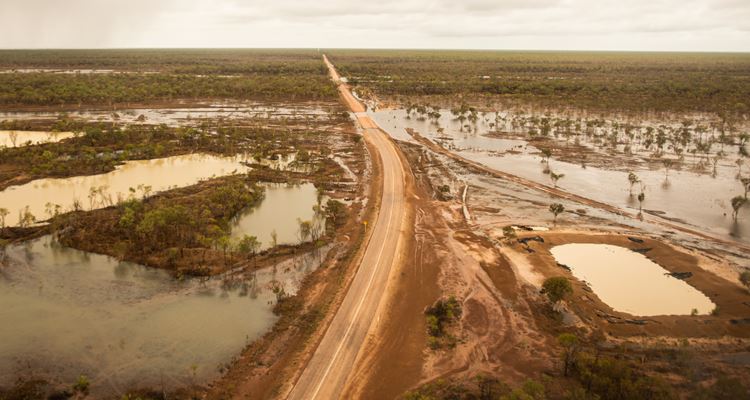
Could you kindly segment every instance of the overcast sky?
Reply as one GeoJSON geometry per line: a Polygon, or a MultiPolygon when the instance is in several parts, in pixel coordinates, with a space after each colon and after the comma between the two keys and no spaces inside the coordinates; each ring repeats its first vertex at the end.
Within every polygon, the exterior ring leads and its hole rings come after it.
{"type": "Polygon", "coordinates": [[[361,1],[339,0],[0,0],[0,48],[193,47],[434,48],[642,50],[697,51],[750,51],[750,0],[379,0],[361,1]]]}

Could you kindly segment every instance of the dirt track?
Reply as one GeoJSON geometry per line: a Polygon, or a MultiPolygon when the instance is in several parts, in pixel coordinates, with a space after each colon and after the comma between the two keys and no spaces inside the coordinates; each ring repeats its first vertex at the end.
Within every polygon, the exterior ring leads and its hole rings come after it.
{"type": "Polygon", "coordinates": [[[367,141],[374,145],[382,162],[383,184],[381,206],[376,220],[372,221],[368,229],[373,229],[359,268],[346,296],[314,354],[289,394],[288,399],[331,399],[339,397],[344,387],[367,334],[377,317],[378,311],[392,267],[397,261],[405,220],[407,201],[405,195],[405,170],[395,146],[390,140],[364,112],[364,108],[341,81],[333,66],[323,57],[348,107],[356,114],[367,141]]]}

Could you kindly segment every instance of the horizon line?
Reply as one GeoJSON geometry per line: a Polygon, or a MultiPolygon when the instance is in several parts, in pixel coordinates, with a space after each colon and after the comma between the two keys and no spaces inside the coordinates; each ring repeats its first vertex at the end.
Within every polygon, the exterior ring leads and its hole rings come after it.
{"type": "Polygon", "coordinates": [[[264,47],[226,46],[196,47],[180,46],[174,47],[166,46],[140,47],[114,46],[112,47],[41,47],[37,48],[31,47],[0,47],[0,51],[64,51],[97,50],[101,51],[112,50],[319,50],[362,50],[385,51],[476,51],[499,52],[568,52],[619,53],[639,53],[708,54],[750,54],[750,50],[655,50],[633,49],[554,49],[512,48],[454,48],[448,47],[444,48],[434,47],[290,47],[264,47]]]}

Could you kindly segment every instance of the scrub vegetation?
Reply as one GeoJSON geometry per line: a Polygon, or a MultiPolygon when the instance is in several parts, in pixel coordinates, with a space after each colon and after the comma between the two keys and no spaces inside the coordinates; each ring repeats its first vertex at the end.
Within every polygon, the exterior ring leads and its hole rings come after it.
{"type": "Polygon", "coordinates": [[[480,99],[499,96],[509,100],[531,100],[548,104],[598,109],[680,111],[748,112],[750,93],[750,56],[746,54],[702,54],[694,53],[558,52],[387,50],[336,50],[329,53],[330,60],[358,91],[387,98],[426,96],[460,97],[481,104],[480,99]]]}
{"type": "MultiPolygon", "coordinates": [[[[747,204],[750,98],[750,55],[741,54],[534,52],[496,51],[335,50],[326,54],[359,97],[364,98],[374,119],[396,139],[407,156],[425,201],[420,207],[443,215],[451,229],[422,216],[415,231],[439,230],[442,237],[416,238],[418,245],[436,249],[441,261],[440,296],[461,291],[464,315],[448,326],[451,346],[434,346],[436,336],[427,336],[426,345],[440,350],[424,352],[432,379],[411,380],[406,399],[728,399],[748,397],[747,369],[726,360],[743,357],[747,350],[746,283],[747,204]],[[721,311],[648,316],[616,311],[599,297],[606,290],[636,293],[624,283],[603,289],[577,277],[549,253],[550,247],[573,242],[615,244],[643,254],[669,271],[668,279],[680,279],[716,302],[715,293],[721,293],[721,311]],[[465,198],[445,198],[441,193],[459,192],[463,186],[469,188],[465,198]],[[476,261],[487,275],[467,277],[476,261]],[[732,306],[722,301],[733,295],[732,306]],[[691,256],[680,254],[686,246],[691,256]],[[713,280],[718,289],[708,289],[713,280]]],[[[427,319],[428,333],[437,332],[437,318],[427,319]]],[[[433,311],[434,299],[426,307],[433,311]]]]}
{"type": "Polygon", "coordinates": [[[454,297],[450,297],[446,299],[439,300],[425,311],[426,316],[427,328],[429,336],[429,346],[433,349],[437,349],[444,346],[450,347],[454,345],[457,339],[453,335],[448,332],[448,326],[461,317],[462,310],[460,302],[454,297]]]}
{"type": "MultiPolygon", "coordinates": [[[[656,208],[659,191],[678,190],[683,175],[728,184],[716,214],[739,228],[747,218],[750,75],[750,56],[741,54],[530,52],[377,50],[337,50],[325,52],[358,95],[377,107],[402,107],[386,120],[414,141],[393,141],[404,156],[407,198],[416,216],[403,252],[414,255],[413,267],[392,280],[414,304],[393,303],[392,313],[382,324],[385,339],[374,337],[372,373],[391,377],[362,383],[410,400],[613,399],[731,399],[748,397],[747,370],[731,364],[747,353],[747,318],[742,317],[750,278],[746,268],[732,271],[732,286],[701,269],[699,261],[726,260],[725,253],[693,248],[695,259],[676,251],[691,233],[668,228],[681,221],[656,208]],[[551,246],[575,240],[609,240],[626,230],[619,243],[656,260],[669,260],[669,279],[682,279],[713,296],[722,293],[722,314],[642,317],[614,311],[588,286],[548,254],[551,246]],[[613,188],[642,219],[637,225],[607,199],[592,201],[571,191],[581,176],[600,169],[619,173],[619,179],[600,179],[601,188],[613,188]],[[543,179],[538,182],[467,159],[480,152],[490,158],[527,157],[543,179]],[[480,149],[484,141],[505,140],[510,146],[480,149]],[[662,223],[646,234],[643,227],[658,217],[662,223]],[[576,231],[594,231],[597,238],[582,239],[576,231]],[[420,133],[409,122],[424,122],[420,133]]],[[[146,387],[123,398],[266,398],[275,396],[303,364],[352,279],[378,205],[379,164],[373,146],[355,131],[350,114],[337,104],[338,94],[318,51],[306,50],[0,50],[0,131],[73,132],[58,142],[0,149],[0,191],[43,178],[66,178],[108,173],[129,162],[201,153],[236,157],[237,171],[156,190],[142,182],[133,182],[129,192],[111,195],[106,186],[89,188],[88,199],[63,208],[50,198],[46,214],[32,215],[27,205],[0,206],[0,249],[49,233],[61,245],[167,270],[177,278],[242,285],[242,275],[286,263],[296,269],[299,256],[324,254],[293,294],[276,277],[266,288],[279,321],[261,338],[248,339],[247,348],[218,369],[223,375],[209,386],[193,376],[177,392],[146,387]],[[273,184],[313,183],[318,192],[312,221],[299,219],[296,244],[278,244],[276,229],[262,244],[251,228],[235,236],[235,222],[271,197],[273,184]]],[[[99,398],[102,383],[81,375],[76,383],[20,378],[13,387],[0,388],[0,398],[99,398]]]]}
{"type": "Polygon", "coordinates": [[[319,152],[327,134],[322,128],[331,124],[341,125],[348,122],[347,115],[331,113],[322,121],[309,120],[302,113],[279,122],[257,117],[248,120],[234,121],[203,121],[193,126],[172,127],[162,124],[150,124],[144,125],[89,122],[71,118],[64,114],[52,121],[3,121],[0,126],[15,129],[26,126],[51,131],[75,131],[77,136],[55,143],[48,143],[31,146],[0,148],[0,190],[10,184],[19,184],[38,178],[71,176],[97,174],[111,171],[124,161],[151,159],[198,152],[222,155],[250,154],[257,160],[301,151],[305,155],[300,162],[310,159],[310,152],[319,152]]]}
{"type": "Polygon", "coordinates": [[[57,219],[54,225],[59,225],[58,238],[61,244],[92,252],[113,255],[121,259],[172,270],[179,274],[200,275],[210,275],[242,260],[239,243],[233,243],[229,236],[231,219],[241,211],[258,203],[263,197],[262,187],[254,185],[253,180],[238,175],[210,181],[205,183],[171,191],[144,199],[134,196],[110,208],[93,212],[73,212],[57,219]]]}
{"type": "Polygon", "coordinates": [[[197,50],[52,50],[42,51],[0,50],[0,67],[10,72],[20,70],[24,72],[0,74],[0,105],[7,106],[121,105],[128,103],[149,103],[230,99],[335,100],[336,90],[315,51],[197,50]]]}

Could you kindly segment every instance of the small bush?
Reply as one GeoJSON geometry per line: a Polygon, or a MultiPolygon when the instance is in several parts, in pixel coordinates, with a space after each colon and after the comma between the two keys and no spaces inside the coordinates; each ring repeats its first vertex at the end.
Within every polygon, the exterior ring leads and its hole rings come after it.
{"type": "Polygon", "coordinates": [[[750,271],[747,271],[747,270],[740,273],[739,278],[740,282],[749,290],[750,290],[750,271]]]}
{"type": "Polygon", "coordinates": [[[452,296],[446,300],[440,299],[432,306],[425,311],[426,317],[427,331],[430,337],[428,345],[434,349],[441,347],[444,344],[453,344],[456,340],[445,332],[445,327],[452,322],[460,317],[462,313],[461,305],[457,299],[452,296]]]}
{"type": "Polygon", "coordinates": [[[88,376],[83,375],[79,375],[76,382],[73,386],[72,389],[73,387],[74,392],[79,393],[86,394],[89,392],[90,382],[87,377],[88,376]]]}
{"type": "Polygon", "coordinates": [[[552,277],[545,280],[542,286],[542,293],[547,295],[547,296],[552,303],[556,303],[564,299],[573,293],[572,286],[569,280],[564,277],[552,277]]]}

